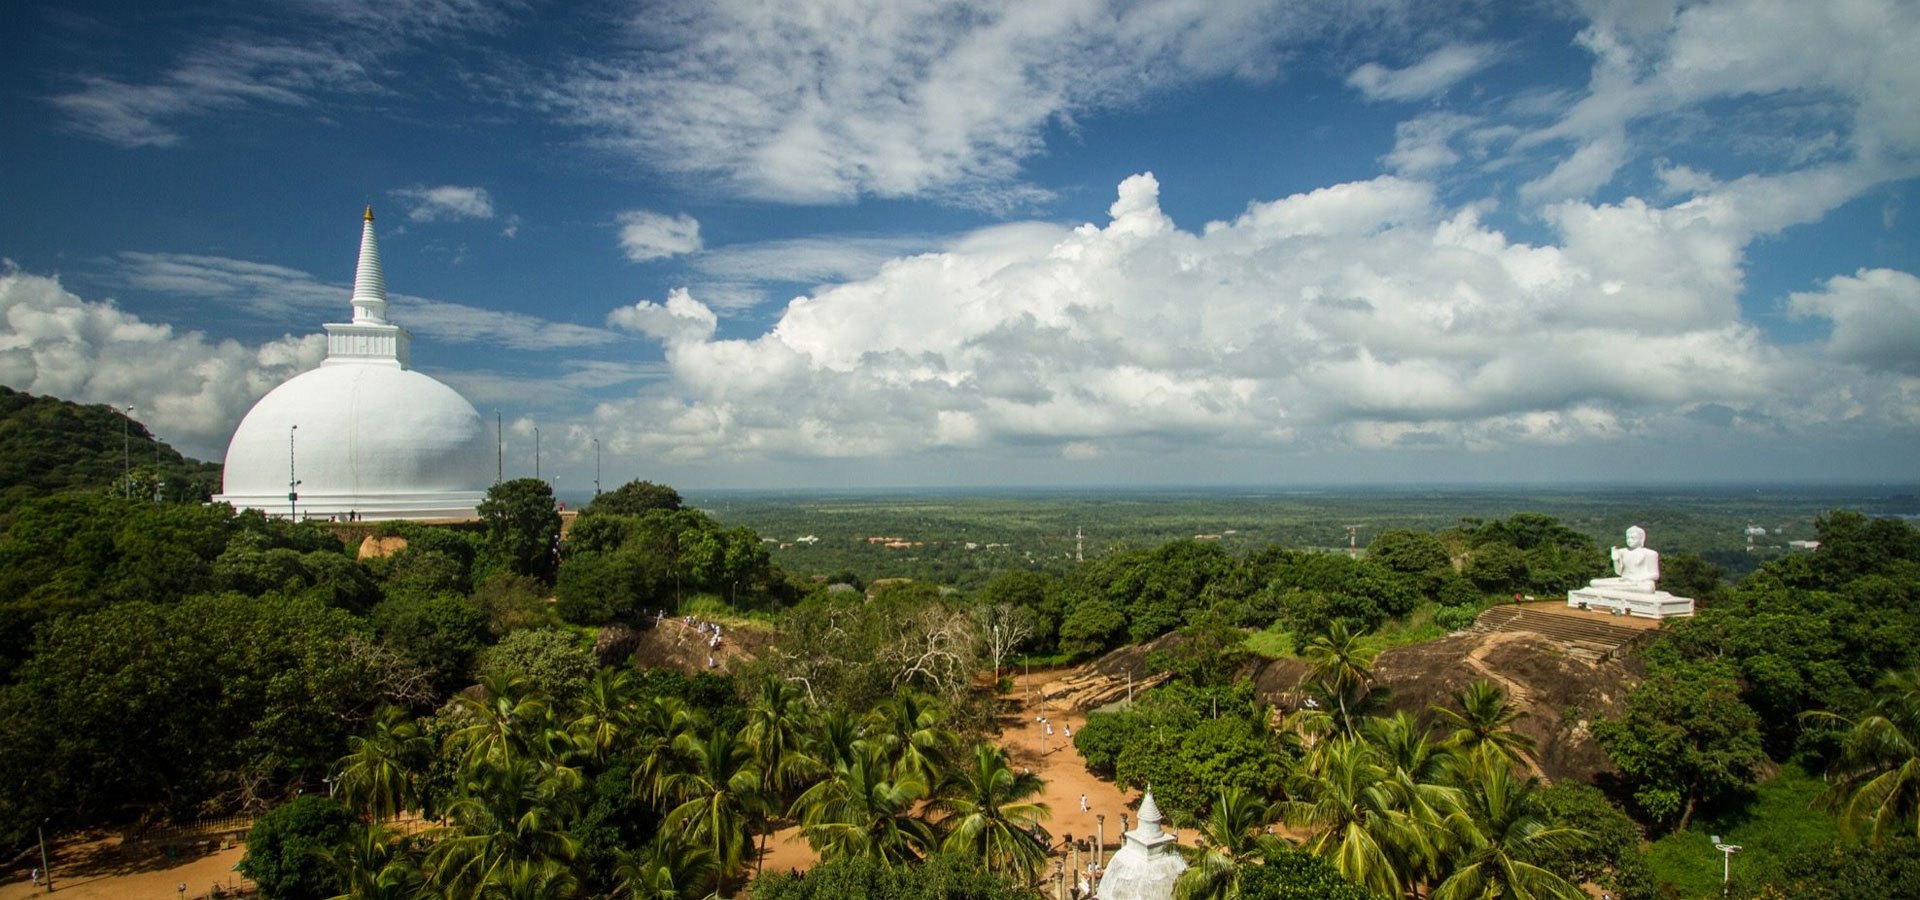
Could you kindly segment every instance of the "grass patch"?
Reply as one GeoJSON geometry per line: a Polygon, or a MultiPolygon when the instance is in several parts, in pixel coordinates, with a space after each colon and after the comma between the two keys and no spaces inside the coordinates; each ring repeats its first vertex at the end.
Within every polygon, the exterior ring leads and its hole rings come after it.
{"type": "Polygon", "coordinates": [[[1696,818],[1688,831],[1667,835],[1654,842],[1648,850],[1647,859],[1658,881],[1674,885],[1682,900],[1707,900],[1721,895],[1723,854],[1714,848],[1711,837],[1717,834],[1723,842],[1742,847],[1732,860],[1733,885],[1756,885],[1783,879],[1785,861],[1794,854],[1812,848],[1831,846],[1838,838],[1837,824],[1829,814],[1812,806],[1812,802],[1824,787],[1822,780],[1790,765],[1782,768],[1777,776],[1758,785],[1746,802],[1696,818]]]}
{"type": "Polygon", "coordinates": [[[679,605],[680,615],[690,614],[707,621],[719,623],[725,627],[736,628],[744,627],[765,630],[773,626],[773,613],[761,610],[737,610],[725,601],[720,595],[712,593],[696,593],[683,598],[679,605]]]}
{"type": "Polygon", "coordinates": [[[1447,636],[1448,631],[1434,622],[1435,604],[1427,603],[1416,609],[1406,617],[1388,620],[1377,630],[1361,639],[1365,645],[1375,650],[1382,651],[1396,647],[1436,640],[1447,636]]]}
{"type": "Polygon", "coordinates": [[[1296,657],[1294,637],[1290,631],[1280,630],[1275,627],[1249,634],[1246,644],[1247,648],[1260,656],[1271,659],[1287,659],[1296,657]]]}

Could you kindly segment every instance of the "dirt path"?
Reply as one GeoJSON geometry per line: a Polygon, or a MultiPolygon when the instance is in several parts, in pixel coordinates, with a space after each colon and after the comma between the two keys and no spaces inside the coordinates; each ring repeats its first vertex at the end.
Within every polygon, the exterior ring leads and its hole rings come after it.
{"type": "MultiPolygon", "coordinates": [[[[1486,640],[1463,657],[1465,664],[1483,677],[1500,686],[1506,691],[1509,704],[1517,707],[1532,705],[1532,694],[1525,685],[1499,672],[1486,663],[1486,659],[1496,648],[1518,640],[1530,640],[1534,637],[1528,632],[1497,632],[1488,635],[1486,640]]],[[[1517,756],[1533,776],[1539,778],[1544,784],[1552,782],[1530,752],[1518,751],[1517,756]]]]}
{"type": "Polygon", "coordinates": [[[92,836],[64,839],[49,847],[54,876],[53,893],[48,895],[44,886],[36,890],[29,881],[30,868],[37,864],[37,859],[7,873],[0,883],[0,900],[206,900],[220,894],[229,896],[237,889],[251,890],[253,885],[233,870],[244,852],[238,843],[226,849],[175,848],[175,855],[169,855],[165,848],[152,845],[123,846],[119,836],[92,836]]]}
{"type": "MultiPolygon", "coordinates": [[[[1106,848],[1100,855],[1103,861],[1121,842],[1123,812],[1131,820],[1140,798],[1136,792],[1124,792],[1088,772],[1084,760],[1067,736],[1070,731],[1078,731],[1084,723],[1084,715],[1041,698],[1043,685],[1075,676],[1078,669],[1028,675],[1013,675],[1014,689],[1004,700],[997,743],[1007,750],[1012,765],[1039,774],[1046,785],[1040,798],[1052,812],[1045,824],[1057,849],[1064,846],[1069,836],[1077,841],[1104,836],[1106,848]],[[1047,737],[1042,717],[1053,726],[1053,734],[1047,737]]],[[[806,870],[818,861],[796,826],[777,831],[769,837],[764,868],[769,872],[806,870]]],[[[1094,861],[1090,846],[1078,859],[1082,869],[1094,861]]],[[[1069,868],[1075,863],[1069,852],[1063,861],[1069,868]]]]}

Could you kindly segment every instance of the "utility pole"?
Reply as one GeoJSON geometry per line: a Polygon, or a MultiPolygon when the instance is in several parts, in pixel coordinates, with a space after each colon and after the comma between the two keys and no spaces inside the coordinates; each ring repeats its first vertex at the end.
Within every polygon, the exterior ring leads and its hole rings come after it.
{"type": "Polygon", "coordinates": [[[502,422],[500,410],[496,407],[496,485],[503,480],[503,435],[502,422]]]}
{"type": "Polygon", "coordinates": [[[536,440],[536,470],[535,477],[537,480],[541,478],[540,457],[541,453],[540,444],[540,430],[536,425],[533,430],[536,440]]]}
{"type": "Polygon", "coordinates": [[[601,494],[601,444],[596,436],[592,440],[596,456],[596,476],[594,482],[595,487],[594,496],[597,497],[601,494]]]}

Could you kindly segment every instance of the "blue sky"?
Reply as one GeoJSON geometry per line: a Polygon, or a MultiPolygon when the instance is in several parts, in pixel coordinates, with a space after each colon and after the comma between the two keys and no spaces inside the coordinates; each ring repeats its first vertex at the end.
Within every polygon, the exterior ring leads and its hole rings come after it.
{"type": "Polygon", "coordinates": [[[1920,422],[1920,247],[1913,196],[1920,167],[1920,6],[1901,0],[1583,0],[1563,2],[936,2],[486,3],[475,0],[291,0],[282,3],[14,4],[0,29],[0,383],[82,401],[133,405],[160,436],[214,459],[253,400],[320,358],[319,325],[345,317],[362,204],[375,206],[394,318],[415,332],[414,364],[507,421],[508,468],[532,472],[532,429],[563,494],[591,488],[597,437],[607,486],[640,476],[688,487],[1472,482],[1913,481],[1920,422]]]}

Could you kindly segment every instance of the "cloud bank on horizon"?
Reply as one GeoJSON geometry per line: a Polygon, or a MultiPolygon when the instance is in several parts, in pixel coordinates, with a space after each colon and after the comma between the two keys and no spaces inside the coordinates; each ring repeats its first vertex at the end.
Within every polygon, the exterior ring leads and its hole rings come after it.
{"type": "MultiPolygon", "coordinates": [[[[381,5],[312,0],[300,20],[338,35],[305,53],[231,29],[137,74],[81,72],[41,101],[66,133],[131,154],[190,153],[210,117],[380,105],[439,41],[463,40],[483,61],[457,77],[500,115],[526,117],[565,136],[576,168],[627,167],[652,174],[655,196],[609,188],[566,249],[614,273],[576,302],[395,300],[421,338],[492,350],[445,362],[446,380],[509,403],[518,391],[566,437],[553,452],[591,466],[589,445],[726,484],[770,461],[803,473],[810,461],[984,460],[1029,481],[1068,465],[1095,478],[1174,465],[1200,447],[1253,473],[1275,457],[1329,460],[1344,454],[1537,453],[1592,447],[1789,447],[1812,440],[1886,447],[1920,432],[1920,288],[1898,198],[1920,173],[1920,7],[1894,0],[1590,1],[1525,27],[1444,5],[1374,2],[726,2],[649,7],[590,25],[606,42],[548,63],[506,41],[521,12],[443,0],[381,5]],[[1225,174],[1203,185],[1103,144],[1100,167],[1070,165],[1125,121],[1224,96],[1292,97],[1316,91],[1369,124],[1371,170],[1261,197],[1225,174]],[[500,361],[500,349],[574,356],[566,373],[519,371],[500,361]],[[1844,241],[1835,220],[1864,215],[1880,227],[1861,252],[1819,252],[1844,241]],[[1758,287],[1774,248],[1797,243],[1800,278],[1758,287]],[[1240,209],[1198,219],[1183,212],[1239,189],[1240,209]],[[1101,193],[1104,215],[1061,215],[1074,197],[1101,193]]],[[[313,339],[238,340],[149,321],[130,300],[77,294],[60,278],[11,264],[0,273],[0,381],[24,390],[151,408],[161,433],[212,456],[259,394],[319,358],[313,339]],[[143,382],[128,366],[170,373],[143,382]]],[[[99,285],[122,294],[215,304],[233,317],[296,322],[342,303],[334,272],[236,258],[210,246],[204,254],[125,248],[89,263],[99,285]]],[[[512,218],[521,242],[566,225],[509,184],[426,169],[384,187],[425,255],[456,228],[512,218]]],[[[1910,463],[1880,460],[1874,476],[1916,474],[1910,463]]],[[[1308,135],[1276,126],[1262,139],[1308,144],[1308,135]]]]}

